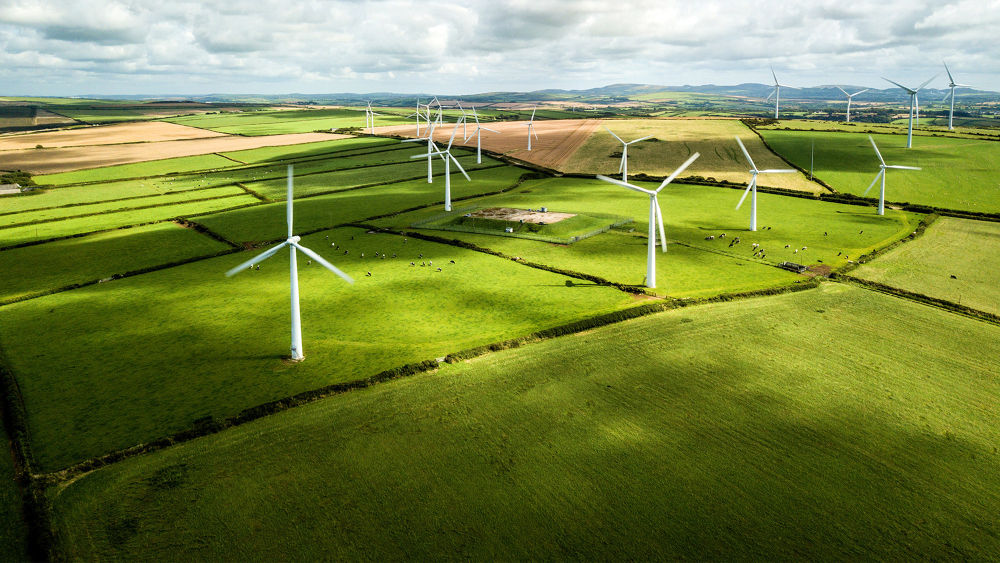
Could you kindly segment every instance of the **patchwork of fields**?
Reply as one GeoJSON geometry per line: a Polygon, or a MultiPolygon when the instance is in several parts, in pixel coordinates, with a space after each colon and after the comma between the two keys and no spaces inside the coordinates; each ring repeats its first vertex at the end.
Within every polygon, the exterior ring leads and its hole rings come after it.
{"type": "MultiPolygon", "coordinates": [[[[989,558],[1000,546],[992,515],[999,511],[996,402],[1000,399],[997,324],[954,314],[949,302],[1000,315],[990,258],[999,232],[987,222],[940,218],[921,233],[919,213],[823,201],[809,195],[826,191],[800,174],[762,177],[761,184],[806,192],[800,197],[760,193],[757,232],[748,232],[749,205],[735,211],[741,188],[674,183],[659,194],[669,251],[656,253],[658,288],[645,289],[648,198],[598,180],[550,176],[454,148],[471,179],[451,174],[452,213],[444,214],[444,163],[417,158],[426,148],[385,138],[305,135],[300,143],[276,146],[289,133],[361,126],[363,114],[351,108],[190,116],[150,125],[149,132],[197,128],[209,138],[175,142],[222,142],[246,134],[248,146],[34,177],[43,189],[0,199],[0,367],[7,403],[29,458],[15,460],[46,494],[49,519],[26,524],[53,532],[50,556],[63,559],[430,558],[498,559],[577,558],[989,558]],[[615,227],[565,245],[514,236],[466,232],[432,228],[493,206],[615,218],[615,227]],[[286,237],[286,166],[295,170],[295,233],[310,247],[356,279],[352,286],[299,256],[305,362],[289,363],[287,250],[231,279],[222,273],[286,237]],[[823,277],[896,243],[896,247],[850,271],[852,276],[879,283],[880,292],[823,277]],[[939,299],[935,308],[907,299],[905,291],[939,299]],[[809,267],[803,275],[779,267],[786,260],[809,267]]],[[[749,176],[733,135],[744,140],[760,168],[808,167],[810,141],[816,134],[816,176],[851,194],[868,169],[864,134],[762,130],[768,146],[737,120],[540,121],[536,156],[568,172],[614,173],[620,145],[600,124],[627,138],[657,136],[630,148],[630,172],[665,176],[693,150],[703,154],[688,173],[742,184],[749,176]]],[[[876,137],[890,163],[922,165],[909,185],[892,173],[887,198],[971,210],[990,210],[993,144],[958,138],[926,138],[912,152],[893,148],[889,137],[876,137]],[[940,188],[945,170],[953,170],[954,191],[940,188]]],[[[60,137],[68,150],[132,150],[130,144],[109,146],[92,129],[60,137]]],[[[23,558],[23,524],[12,510],[0,553],[23,558]]],[[[20,500],[9,471],[0,465],[6,507],[20,500]]],[[[524,122],[506,122],[502,142],[521,144],[524,122]]],[[[532,160],[513,145],[501,153],[532,160]]]]}

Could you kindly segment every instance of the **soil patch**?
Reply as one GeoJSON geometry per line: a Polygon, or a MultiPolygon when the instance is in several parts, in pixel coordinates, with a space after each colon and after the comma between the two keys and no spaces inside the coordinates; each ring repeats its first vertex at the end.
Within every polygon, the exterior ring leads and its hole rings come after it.
{"type": "Polygon", "coordinates": [[[5,136],[0,137],[0,151],[34,149],[38,145],[48,148],[163,141],[219,137],[225,134],[166,122],[142,122],[102,126],[98,126],[5,136]]]}
{"type": "Polygon", "coordinates": [[[510,208],[500,207],[502,208],[490,208],[478,210],[470,214],[471,217],[483,218],[507,221],[540,224],[552,224],[575,216],[575,214],[510,208]]]}

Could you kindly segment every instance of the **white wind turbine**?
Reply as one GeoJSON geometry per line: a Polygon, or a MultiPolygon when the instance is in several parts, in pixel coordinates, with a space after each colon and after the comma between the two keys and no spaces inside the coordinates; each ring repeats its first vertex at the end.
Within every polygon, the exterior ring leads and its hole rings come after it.
{"type": "MultiPolygon", "coordinates": [[[[419,138],[420,134],[420,121],[423,116],[421,112],[421,105],[418,98],[416,102],[416,111],[412,114],[408,115],[407,118],[414,117],[416,118],[416,134],[419,138]]],[[[428,118],[428,127],[429,125],[429,116],[428,118]]]]}
{"type": "Polygon", "coordinates": [[[257,256],[227,271],[225,275],[230,277],[250,267],[271,257],[283,248],[287,246],[290,252],[290,289],[291,311],[291,360],[298,361],[304,359],[300,318],[296,250],[300,251],[349,283],[353,283],[353,279],[348,275],[328,262],[315,252],[299,244],[300,237],[293,235],[293,166],[289,164],[288,168],[286,213],[287,219],[287,239],[257,256]]]}
{"type": "Polygon", "coordinates": [[[460,102],[456,102],[461,112],[461,119],[463,126],[463,142],[468,140],[469,137],[467,131],[467,122],[466,118],[467,116],[466,112],[462,106],[460,102]]]}
{"type": "Polygon", "coordinates": [[[445,211],[451,211],[450,168],[450,163],[453,161],[465,178],[471,181],[471,179],[459,162],[450,152],[457,131],[461,123],[456,123],[447,147],[443,152],[430,139],[428,153],[425,155],[417,155],[411,156],[411,159],[427,157],[429,159],[435,156],[441,156],[445,162],[445,211]]]}
{"type": "Polygon", "coordinates": [[[880,170],[871,184],[862,195],[866,195],[881,177],[881,185],[877,215],[884,215],[885,176],[886,169],[921,170],[921,168],[915,167],[895,165],[887,165],[885,162],[872,137],[869,135],[871,143],[880,162],[880,170]]]}
{"type": "Polygon", "coordinates": [[[477,153],[476,151],[477,158],[476,160],[477,164],[481,164],[481,131],[484,130],[500,134],[498,131],[484,127],[480,124],[476,110],[476,109],[473,105],[472,111],[476,124],[475,130],[472,135],[477,137],[477,153]]]}
{"type": "Polygon", "coordinates": [[[949,84],[948,88],[950,89],[949,94],[945,95],[945,99],[951,98],[950,103],[950,107],[948,125],[949,130],[953,130],[953,117],[955,98],[955,89],[958,87],[970,87],[972,86],[961,84],[957,84],[954,80],[945,62],[944,64],[949,80],[949,84]]]}
{"type": "Polygon", "coordinates": [[[526,124],[528,128],[528,143],[527,150],[531,151],[531,144],[532,134],[536,139],[538,138],[537,133],[534,132],[533,127],[533,121],[535,113],[537,107],[536,105],[533,109],[529,122],[526,124]]]}
{"type": "Polygon", "coordinates": [[[852,99],[853,97],[865,92],[869,91],[871,89],[866,89],[850,94],[845,90],[837,85],[837,88],[847,96],[846,122],[850,124],[850,110],[852,99]]]}
{"type": "Polygon", "coordinates": [[[737,211],[741,206],[748,195],[752,190],[750,231],[757,231],[757,176],[761,173],[796,173],[798,170],[788,169],[774,169],[758,170],[741,140],[737,135],[736,139],[751,168],[752,177],[747,188],[736,207],[737,211]]]}
{"type": "Polygon", "coordinates": [[[765,100],[770,100],[772,94],[775,98],[775,119],[778,119],[779,115],[779,110],[780,88],[783,87],[787,88],[798,89],[799,88],[787,85],[783,85],[779,83],[774,72],[773,67],[771,67],[772,73],[773,78],[774,76],[774,88],[765,100]]]}
{"type": "Polygon", "coordinates": [[[627,182],[628,168],[628,158],[627,153],[629,144],[630,145],[653,137],[650,135],[628,142],[626,142],[605,126],[606,129],[618,140],[623,144],[623,151],[619,171],[622,172],[622,181],[627,182]]]}
{"type": "Polygon", "coordinates": [[[918,114],[917,96],[917,92],[938,76],[935,75],[914,89],[909,88],[889,79],[883,77],[883,79],[899,87],[908,93],[910,97],[910,106],[907,142],[906,148],[911,148],[912,144],[912,131],[914,123],[915,114],[918,114]]]}
{"type": "Polygon", "coordinates": [[[690,157],[667,178],[666,178],[656,190],[648,190],[620,180],[601,175],[597,175],[598,179],[625,187],[632,190],[647,194],[650,198],[648,239],[647,252],[647,263],[646,286],[650,288],[656,288],[655,267],[655,254],[657,225],[663,253],[667,250],[662,214],[657,197],[658,193],[671,182],[692,163],[699,157],[700,153],[695,153],[690,157]]]}
{"type": "Polygon", "coordinates": [[[433,183],[432,157],[431,153],[436,150],[436,146],[433,141],[433,134],[436,127],[436,123],[432,123],[428,120],[428,127],[426,131],[427,135],[426,137],[419,137],[411,139],[405,139],[400,142],[404,143],[411,142],[420,142],[426,140],[428,144],[427,153],[426,155],[418,155],[427,157],[427,183],[433,183]]]}
{"type": "Polygon", "coordinates": [[[381,115],[374,112],[371,106],[371,101],[368,101],[366,111],[366,128],[368,128],[370,134],[374,134],[374,116],[381,115]]]}

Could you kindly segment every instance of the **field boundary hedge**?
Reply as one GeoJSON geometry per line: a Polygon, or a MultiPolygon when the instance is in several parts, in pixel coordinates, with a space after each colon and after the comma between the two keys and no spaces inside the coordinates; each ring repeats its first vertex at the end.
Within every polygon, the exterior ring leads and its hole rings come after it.
{"type": "Polygon", "coordinates": [[[27,531],[27,547],[29,559],[37,561],[49,561],[53,543],[52,529],[50,518],[51,510],[44,483],[34,478],[36,465],[30,442],[27,414],[18,382],[9,368],[7,360],[2,348],[0,348],[0,391],[3,403],[0,409],[4,426],[12,445],[11,450],[16,480],[21,492],[21,510],[27,531]]]}
{"type": "Polygon", "coordinates": [[[871,251],[858,257],[855,262],[847,264],[831,274],[831,278],[837,275],[844,275],[865,263],[903,244],[911,241],[923,235],[928,227],[930,227],[940,216],[936,214],[931,214],[921,218],[914,230],[909,234],[889,244],[871,251]]]}
{"type": "MultiPolygon", "coordinates": [[[[228,184],[169,191],[161,193],[147,195],[133,196],[88,202],[83,202],[27,209],[16,211],[10,211],[0,212],[0,216],[14,215],[24,213],[82,206],[93,205],[156,197],[203,190],[215,189],[235,184],[233,183],[228,184]]],[[[60,189],[58,188],[46,188],[34,190],[26,194],[40,195],[51,189],[60,189]]]]}
{"type": "Polygon", "coordinates": [[[834,279],[852,284],[870,290],[876,291],[911,301],[934,307],[977,320],[1000,325],[1000,315],[994,314],[946,300],[898,288],[877,282],[844,274],[838,274],[834,279]]]}

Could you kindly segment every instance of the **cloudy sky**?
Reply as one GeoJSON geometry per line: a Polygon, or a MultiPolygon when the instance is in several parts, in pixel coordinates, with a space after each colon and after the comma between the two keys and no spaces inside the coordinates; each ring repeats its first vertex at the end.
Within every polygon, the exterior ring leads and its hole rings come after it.
{"type": "MultiPolygon", "coordinates": [[[[639,0],[559,1],[547,0],[379,1],[257,0],[253,2],[193,2],[182,0],[0,0],[0,95],[151,94],[393,92],[473,93],[486,91],[589,88],[624,82],[676,85],[767,82],[772,64],[783,82],[794,85],[846,84],[885,87],[880,75],[916,85],[942,69],[941,60],[948,62],[958,82],[1000,91],[1000,0],[744,0],[639,0]]],[[[947,80],[937,79],[931,86],[943,87],[947,80]]]]}

